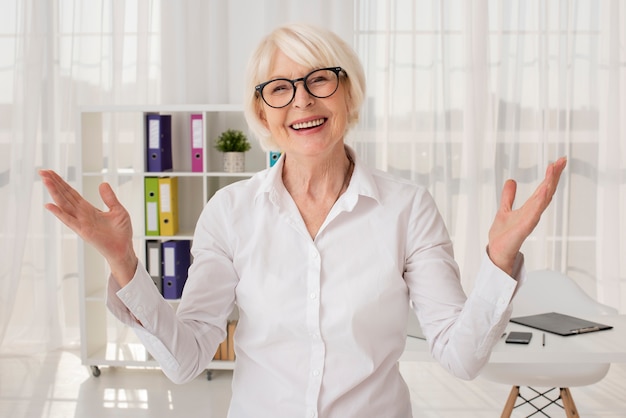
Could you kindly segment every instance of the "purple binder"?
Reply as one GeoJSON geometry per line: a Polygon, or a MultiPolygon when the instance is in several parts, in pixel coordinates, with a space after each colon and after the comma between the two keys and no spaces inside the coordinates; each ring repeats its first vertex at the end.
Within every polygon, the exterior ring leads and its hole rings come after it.
{"type": "Polygon", "coordinates": [[[171,115],[149,114],[146,117],[146,132],[147,172],[160,172],[169,171],[173,170],[172,150],[171,125],[171,115]]]}
{"type": "Polygon", "coordinates": [[[163,276],[162,291],[165,299],[178,299],[182,296],[182,292],[187,278],[189,267],[191,263],[190,244],[190,240],[171,240],[162,243],[162,260],[163,266],[162,270],[163,276]]]}

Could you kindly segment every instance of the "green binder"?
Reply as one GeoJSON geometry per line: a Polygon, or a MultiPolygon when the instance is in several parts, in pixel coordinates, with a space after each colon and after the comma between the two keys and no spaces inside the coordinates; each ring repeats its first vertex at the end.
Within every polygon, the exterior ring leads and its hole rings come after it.
{"type": "Polygon", "coordinates": [[[160,224],[159,215],[160,211],[159,204],[159,179],[156,177],[145,177],[145,234],[148,236],[156,236],[160,235],[160,224]]]}

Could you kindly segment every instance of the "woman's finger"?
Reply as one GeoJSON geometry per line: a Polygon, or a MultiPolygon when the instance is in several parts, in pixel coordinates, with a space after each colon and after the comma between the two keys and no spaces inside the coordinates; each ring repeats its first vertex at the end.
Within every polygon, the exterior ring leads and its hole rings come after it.
{"type": "Polygon", "coordinates": [[[511,212],[512,208],[515,198],[517,188],[517,184],[515,180],[510,179],[505,182],[502,190],[502,194],[501,198],[500,209],[505,212],[511,212]]]}
{"type": "Polygon", "coordinates": [[[101,183],[99,187],[99,192],[102,200],[105,204],[109,210],[111,210],[117,207],[120,207],[121,205],[109,183],[101,183]]]}

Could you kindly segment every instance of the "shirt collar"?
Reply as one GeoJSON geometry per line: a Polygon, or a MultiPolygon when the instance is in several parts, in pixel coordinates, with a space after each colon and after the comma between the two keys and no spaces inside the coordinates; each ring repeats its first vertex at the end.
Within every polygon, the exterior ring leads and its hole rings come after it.
{"type": "MultiPolygon", "coordinates": [[[[372,171],[357,155],[352,147],[344,145],[347,151],[352,158],[355,164],[349,186],[344,195],[347,195],[346,204],[351,207],[355,205],[359,196],[369,197],[380,203],[380,193],[372,171]]],[[[279,203],[280,196],[284,196],[287,192],[282,181],[282,171],[284,163],[284,155],[281,155],[274,165],[266,170],[267,173],[255,195],[255,201],[262,195],[267,195],[271,202],[275,204],[279,203]]]]}

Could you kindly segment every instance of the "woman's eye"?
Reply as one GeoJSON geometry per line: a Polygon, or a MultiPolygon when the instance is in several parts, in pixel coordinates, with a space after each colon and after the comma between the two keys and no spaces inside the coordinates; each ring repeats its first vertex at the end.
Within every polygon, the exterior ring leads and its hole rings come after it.
{"type": "Polygon", "coordinates": [[[282,94],[291,90],[291,85],[288,83],[280,83],[276,82],[278,83],[272,83],[271,86],[270,93],[274,95],[275,94],[282,94]]]}
{"type": "Polygon", "coordinates": [[[317,84],[326,82],[329,80],[325,77],[321,76],[317,76],[309,80],[309,84],[317,84]]]}

